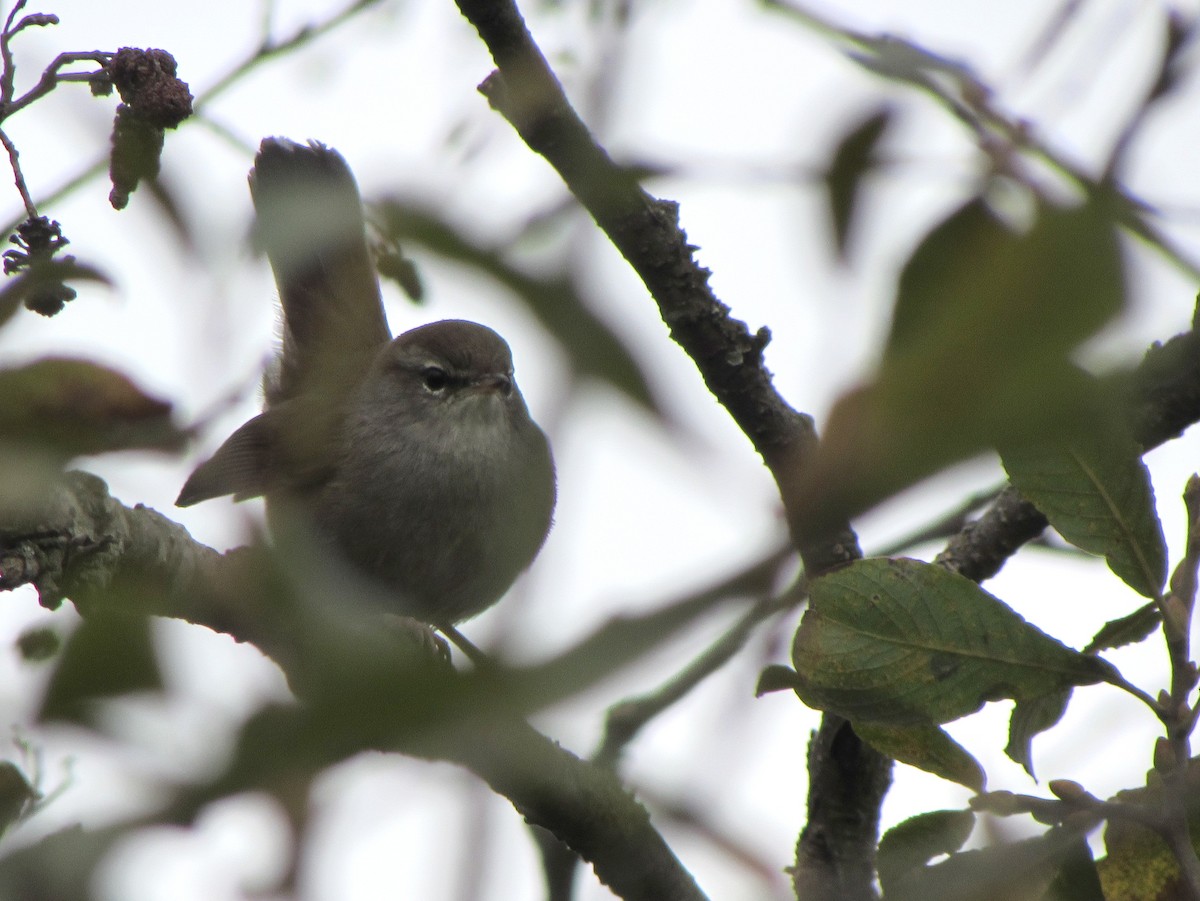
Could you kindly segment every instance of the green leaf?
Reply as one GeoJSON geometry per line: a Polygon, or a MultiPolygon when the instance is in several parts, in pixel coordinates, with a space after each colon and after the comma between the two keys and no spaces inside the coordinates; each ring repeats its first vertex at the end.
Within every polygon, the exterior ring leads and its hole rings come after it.
{"type": "Polygon", "coordinates": [[[96,613],[85,619],[67,643],[43,701],[40,718],[44,720],[61,719],[78,722],[86,722],[92,702],[136,692],[161,690],[163,685],[147,617],[96,613]]]}
{"type": "Polygon", "coordinates": [[[882,753],[896,760],[979,792],[985,789],[986,775],[979,762],[938,726],[909,726],[897,727],[855,722],[851,725],[860,738],[882,753]]]}
{"type": "Polygon", "coordinates": [[[839,258],[846,259],[849,236],[857,209],[863,178],[869,174],[876,164],[876,149],[894,115],[889,107],[883,106],[861,121],[838,142],[825,176],[825,184],[829,198],[831,219],[839,258]]]}
{"type": "Polygon", "coordinates": [[[975,814],[968,810],[940,810],[923,813],[907,819],[886,832],[880,841],[878,848],[877,869],[885,896],[899,880],[910,872],[923,867],[934,858],[944,854],[951,854],[961,849],[974,827],[975,814]]]}
{"type": "Polygon", "coordinates": [[[1098,192],[1081,205],[1069,208],[1038,202],[1033,226],[1020,233],[1000,222],[980,197],[960,208],[926,236],[911,256],[899,280],[891,330],[875,379],[841,397],[831,412],[820,447],[801,475],[799,496],[815,526],[857,514],[899,490],[954,463],[998,445],[1018,446],[1055,435],[1071,436],[1092,412],[1085,390],[1091,386],[1069,360],[1074,349],[1120,311],[1124,302],[1124,271],[1108,197],[1098,192]]]}
{"type": "Polygon", "coordinates": [[[1003,463],[1013,485],[1044,514],[1049,522],[1068,542],[1088,552],[1104,556],[1111,570],[1138,593],[1151,598],[1159,596],[1167,576],[1167,553],[1163,531],[1156,512],[1152,485],[1138,445],[1126,434],[1112,429],[1092,434],[1085,443],[1001,451],[1003,463]]]}
{"type": "Polygon", "coordinates": [[[755,696],[760,697],[766,694],[786,690],[794,690],[796,683],[796,674],[791,668],[783,665],[774,664],[766,666],[761,672],[755,690],[755,696]]]}
{"type": "Polygon", "coordinates": [[[1038,734],[1054,726],[1064,714],[1072,692],[1072,688],[1065,688],[1060,691],[1016,703],[1010,718],[1009,741],[1005,748],[1006,755],[1024,768],[1030,776],[1034,777],[1031,755],[1031,740],[1038,734]]]}
{"type": "Polygon", "coordinates": [[[975,711],[986,702],[1006,698],[1028,701],[1073,685],[1094,684],[1105,677],[1097,660],[1076,652],[1043,633],[970,580],[941,567],[915,560],[874,558],[858,561],[813,581],[809,608],[793,641],[793,660],[798,676],[797,692],[807,705],[840,715],[854,722],[898,726],[941,724],[975,711]]]}
{"type": "Polygon", "coordinates": [[[1101,628],[1083,650],[1085,654],[1096,654],[1104,650],[1142,641],[1156,630],[1161,623],[1161,615],[1157,606],[1152,602],[1125,616],[1108,622],[1101,628]]]}

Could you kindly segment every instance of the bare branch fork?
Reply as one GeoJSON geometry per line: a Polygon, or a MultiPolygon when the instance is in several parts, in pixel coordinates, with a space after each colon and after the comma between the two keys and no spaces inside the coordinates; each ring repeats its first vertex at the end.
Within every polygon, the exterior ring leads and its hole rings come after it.
{"type": "MultiPolygon", "coordinates": [[[[66,52],[59,54],[43,72],[37,84],[19,98],[15,98],[15,78],[16,68],[11,46],[12,38],[28,27],[52,25],[59,21],[57,16],[46,14],[29,14],[17,21],[17,16],[27,4],[27,0],[17,0],[6,19],[0,37],[0,122],[48,94],[61,82],[94,82],[107,78],[105,68],[113,55],[102,51],[66,52]],[[101,67],[99,71],[62,73],[62,69],[71,64],[86,61],[98,63],[101,67]]],[[[36,218],[38,214],[25,182],[19,163],[19,155],[15,146],[7,134],[0,130],[0,141],[7,152],[14,175],[14,179],[29,218],[36,218]]]]}

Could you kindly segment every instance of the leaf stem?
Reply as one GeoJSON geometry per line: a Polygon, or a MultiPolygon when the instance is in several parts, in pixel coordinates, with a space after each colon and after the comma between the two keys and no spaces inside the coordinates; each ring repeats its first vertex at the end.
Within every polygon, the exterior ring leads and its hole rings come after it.
{"type": "Polygon", "coordinates": [[[1145,691],[1127,680],[1116,668],[1109,665],[1106,669],[1108,674],[1105,681],[1111,685],[1125,691],[1144,703],[1161,721],[1163,717],[1162,707],[1155,698],[1145,691]]]}

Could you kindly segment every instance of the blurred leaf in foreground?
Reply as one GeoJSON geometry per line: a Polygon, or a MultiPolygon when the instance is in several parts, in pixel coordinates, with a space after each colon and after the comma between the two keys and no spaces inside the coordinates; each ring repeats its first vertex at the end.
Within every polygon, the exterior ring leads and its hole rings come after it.
{"type": "Polygon", "coordinates": [[[171,405],[145,393],[125,376],[105,367],[76,359],[48,358],[17,369],[0,370],[0,432],[7,441],[37,446],[64,460],[75,456],[136,448],[169,450],[181,447],[186,436],[170,422],[171,405]]]}
{"type": "Polygon", "coordinates": [[[911,871],[923,867],[936,857],[955,852],[962,848],[974,827],[975,814],[968,810],[938,810],[917,815],[908,819],[888,830],[881,838],[878,849],[877,867],[881,884],[885,893],[891,892],[896,884],[911,871]]]}
{"type": "Polygon", "coordinates": [[[86,618],[66,644],[42,704],[41,719],[60,719],[85,723],[93,712],[91,702],[132,693],[161,690],[163,685],[151,634],[149,617],[136,615],[93,615],[86,618]]]}
{"type": "Polygon", "coordinates": [[[1059,207],[1038,199],[1031,227],[1019,232],[1000,220],[980,197],[956,210],[922,240],[905,266],[899,281],[891,330],[874,380],[842,397],[832,410],[818,454],[805,470],[799,499],[816,531],[835,517],[852,516],[939,469],[995,446],[1017,447],[1076,429],[1092,410],[1081,375],[1068,361],[1072,351],[1119,312],[1124,304],[1124,267],[1108,199],[1099,190],[1077,207],[1059,207]]]}
{"type": "Polygon", "coordinates": [[[856,124],[841,140],[835,149],[825,176],[825,186],[829,196],[830,214],[837,252],[840,259],[846,259],[864,180],[877,165],[877,148],[893,117],[892,109],[884,105],[856,124]]]}

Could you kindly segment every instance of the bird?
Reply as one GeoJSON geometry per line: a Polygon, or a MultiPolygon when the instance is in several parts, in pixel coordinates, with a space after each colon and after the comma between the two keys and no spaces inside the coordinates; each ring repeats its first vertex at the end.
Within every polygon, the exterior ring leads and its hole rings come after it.
{"type": "Polygon", "coordinates": [[[516,383],[509,344],[490,327],[456,318],[426,324],[391,337],[367,238],[363,205],[354,176],[341,154],[323,144],[267,137],[261,144],[248,180],[256,214],[255,235],[273,270],[282,308],[281,347],[264,377],[264,411],[241,426],[186,481],[175,504],[184,507],[219,496],[265,497],[268,523],[274,533],[300,523],[324,549],[382,590],[390,611],[435,626],[450,627],[494,604],[536,557],[551,527],[558,492],[550,442],[532,418],[516,383]]]}

